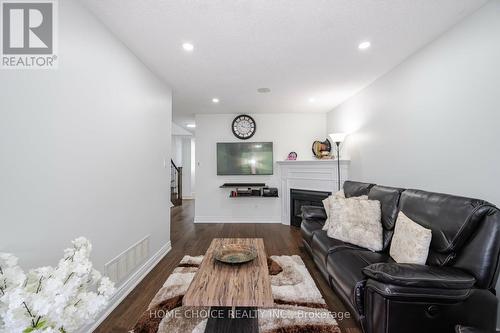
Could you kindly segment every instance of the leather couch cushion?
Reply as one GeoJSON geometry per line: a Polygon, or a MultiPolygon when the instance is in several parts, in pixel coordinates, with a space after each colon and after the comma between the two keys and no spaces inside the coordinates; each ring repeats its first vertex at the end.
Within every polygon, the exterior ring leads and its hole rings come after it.
{"type": "Polygon", "coordinates": [[[399,202],[401,193],[405,190],[401,188],[397,188],[375,185],[370,190],[368,194],[368,200],[378,200],[381,205],[382,219],[381,219],[384,230],[383,239],[383,250],[385,250],[389,247],[392,237],[394,230],[395,224],[399,210],[399,202]]]}
{"type": "Polygon", "coordinates": [[[378,281],[393,285],[417,287],[437,288],[450,289],[470,289],[475,283],[475,278],[461,270],[451,267],[437,267],[412,264],[376,263],[364,268],[363,273],[368,277],[378,281]]]}
{"type": "Polygon", "coordinates": [[[329,253],[326,262],[326,268],[331,280],[332,286],[345,301],[349,303],[351,307],[359,313],[363,314],[363,300],[365,283],[367,278],[362,272],[363,268],[375,263],[389,263],[394,262],[388,254],[355,249],[343,249],[345,250],[329,253]]]}
{"type": "Polygon", "coordinates": [[[481,200],[416,190],[406,190],[401,194],[400,205],[400,210],[412,220],[428,229],[432,229],[432,238],[429,255],[428,265],[446,265],[454,258],[455,254],[476,229],[479,222],[482,218],[485,210],[480,208],[490,204],[481,200]]]}
{"type": "Polygon", "coordinates": [[[343,185],[343,189],[345,197],[347,198],[354,197],[358,197],[364,195],[368,195],[369,191],[375,184],[367,183],[352,181],[345,181],[343,185]]]}
{"type": "Polygon", "coordinates": [[[318,262],[322,263],[326,268],[326,258],[329,253],[346,249],[354,249],[365,250],[355,245],[348,243],[342,241],[337,239],[331,238],[327,236],[327,232],[323,230],[319,230],[314,232],[312,243],[311,247],[314,255],[318,262]]]}
{"type": "Polygon", "coordinates": [[[327,216],[325,209],[323,207],[313,206],[302,206],[301,209],[302,213],[302,217],[303,219],[314,220],[326,220],[327,216]]]}
{"type": "Polygon", "coordinates": [[[314,232],[322,229],[323,224],[318,221],[314,220],[303,220],[301,224],[301,234],[304,240],[305,240],[310,246],[312,241],[313,235],[314,232]]]}
{"type": "MultiPolygon", "coordinates": [[[[416,308],[427,305],[427,307],[433,303],[459,303],[464,301],[477,291],[481,293],[485,292],[475,288],[457,289],[432,288],[405,286],[389,284],[368,278],[365,285],[365,298],[370,294],[376,293],[383,297],[381,302],[392,301],[400,301],[399,305],[406,304],[412,307],[415,306],[416,308]]],[[[403,322],[400,318],[393,317],[392,320],[398,321],[403,325],[407,325],[407,321],[403,322]]],[[[426,330],[421,330],[416,333],[429,332],[426,330]]],[[[386,316],[395,316],[392,312],[386,316]]],[[[433,331],[432,332],[440,333],[444,331],[433,331]]],[[[374,306],[372,302],[371,306],[374,306]]]]}

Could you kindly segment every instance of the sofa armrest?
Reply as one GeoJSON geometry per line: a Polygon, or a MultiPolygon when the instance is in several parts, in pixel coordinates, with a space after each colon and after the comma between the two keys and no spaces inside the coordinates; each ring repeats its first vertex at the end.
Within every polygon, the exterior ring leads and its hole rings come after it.
{"type": "Polygon", "coordinates": [[[327,217],[325,209],[323,207],[313,206],[303,206],[301,207],[302,211],[302,218],[305,220],[326,220],[327,217]]]}
{"type": "Polygon", "coordinates": [[[413,287],[433,288],[454,289],[468,289],[474,286],[476,281],[474,277],[457,268],[449,267],[440,267],[410,264],[384,263],[377,263],[364,268],[363,272],[367,277],[380,282],[393,285],[413,287]]]}

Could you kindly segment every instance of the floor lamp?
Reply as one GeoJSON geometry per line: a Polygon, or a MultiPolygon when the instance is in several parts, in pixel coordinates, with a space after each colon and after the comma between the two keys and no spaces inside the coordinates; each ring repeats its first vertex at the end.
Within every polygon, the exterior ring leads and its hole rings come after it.
{"type": "Polygon", "coordinates": [[[340,145],[345,139],[347,135],[346,133],[333,133],[329,135],[334,143],[335,143],[337,151],[337,155],[336,155],[338,167],[338,190],[340,191],[341,190],[341,186],[340,161],[340,145]]]}

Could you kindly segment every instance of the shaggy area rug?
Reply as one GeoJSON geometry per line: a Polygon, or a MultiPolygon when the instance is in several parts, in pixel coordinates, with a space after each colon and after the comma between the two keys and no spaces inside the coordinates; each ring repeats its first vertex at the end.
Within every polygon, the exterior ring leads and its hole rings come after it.
{"type": "MultiPolygon", "coordinates": [[[[260,333],[341,333],[333,314],[327,308],[326,304],[304,264],[299,256],[273,256],[268,259],[268,266],[271,280],[272,292],[275,304],[273,308],[258,309],[258,324],[260,333]]],[[[133,333],[203,333],[211,313],[210,308],[186,307],[182,306],[182,300],[204,256],[193,257],[185,256],[156,295],[133,329],[133,333]]]]}

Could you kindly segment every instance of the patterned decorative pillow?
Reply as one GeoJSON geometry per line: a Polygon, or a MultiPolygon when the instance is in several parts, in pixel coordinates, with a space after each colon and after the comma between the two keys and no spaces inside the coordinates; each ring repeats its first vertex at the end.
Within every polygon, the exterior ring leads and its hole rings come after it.
{"type": "Polygon", "coordinates": [[[397,220],[395,225],[395,229],[390,248],[390,256],[398,263],[404,263],[425,265],[427,259],[432,236],[432,231],[423,227],[406,216],[403,212],[399,212],[397,220]]]}
{"type": "Polygon", "coordinates": [[[372,251],[381,251],[383,247],[383,229],[381,221],[381,209],[380,202],[376,200],[361,200],[359,198],[338,199],[330,202],[330,221],[327,233],[329,237],[337,239],[366,248],[372,251]]]}
{"type": "MultiPolygon", "coordinates": [[[[331,221],[330,218],[330,202],[334,200],[341,199],[346,199],[345,196],[343,189],[339,191],[334,194],[334,195],[330,196],[322,201],[324,206],[327,217],[327,218],[323,227],[322,226],[322,230],[328,230],[331,221]]],[[[355,197],[351,197],[350,199],[364,200],[368,200],[368,196],[366,195],[361,195],[363,196],[355,197]]]]}

